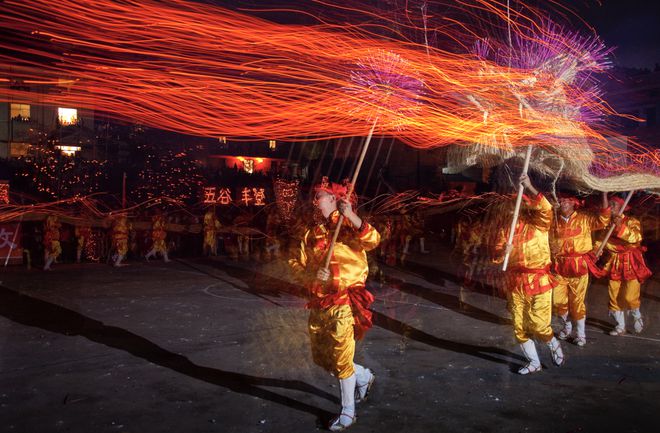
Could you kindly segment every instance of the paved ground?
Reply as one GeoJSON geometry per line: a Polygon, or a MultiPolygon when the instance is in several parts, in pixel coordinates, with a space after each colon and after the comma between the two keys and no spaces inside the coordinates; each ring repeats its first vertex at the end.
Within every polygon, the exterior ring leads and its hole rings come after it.
{"type": "MultiPolygon", "coordinates": [[[[311,363],[306,330],[307,312],[296,288],[283,280],[280,264],[253,266],[209,259],[179,260],[168,265],[157,262],[133,264],[120,270],[101,265],[57,265],[51,273],[9,268],[0,273],[0,432],[307,432],[319,429],[336,411],[339,403],[337,382],[311,363]]],[[[387,283],[371,288],[376,295],[374,328],[359,346],[357,359],[374,370],[378,378],[371,399],[358,407],[359,420],[351,432],[651,432],[658,421],[660,386],[660,284],[655,280],[645,286],[642,308],[648,328],[640,336],[610,337],[606,308],[606,287],[596,284],[589,291],[588,345],[583,349],[566,343],[567,364],[560,368],[552,366],[548,350],[541,351],[545,371],[525,378],[512,373],[522,363],[502,300],[470,292],[463,307],[458,301],[458,289],[444,250],[401,269],[386,268],[387,283]]]]}

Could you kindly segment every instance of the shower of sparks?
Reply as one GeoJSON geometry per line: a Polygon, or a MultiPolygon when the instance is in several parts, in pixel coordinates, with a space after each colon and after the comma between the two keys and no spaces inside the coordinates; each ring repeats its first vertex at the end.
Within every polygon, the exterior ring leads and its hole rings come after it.
{"type": "MultiPolygon", "coordinates": [[[[374,117],[384,115],[374,133],[393,136],[417,148],[476,143],[507,149],[531,144],[549,149],[579,142],[597,154],[612,152],[607,128],[596,120],[617,114],[600,98],[593,76],[607,68],[606,50],[597,39],[580,37],[549,23],[538,10],[520,9],[507,16],[497,2],[474,0],[457,3],[476,23],[457,23],[443,35],[465,46],[464,53],[455,53],[417,42],[400,34],[381,35],[372,28],[353,24],[282,25],[213,5],[181,0],[95,0],[82,3],[71,0],[8,0],[0,23],[9,36],[0,41],[0,62],[13,66],[11,72],[0,72],[0,83],[8,83],[0,93],[0,99],[96,110],[121,119],[137,121],[153,127],[202,136],[229,136],[239,138],[319,139],[361,136],[374,117]],[[478,34],[480,16],[472,11],[488,14],[509,25],[513,35],[511,43],[478,34]],[[51,84],[45,92],[28,92],[20,85],[51,84]],[[473,41],[452,34],[459,26],[473,41]],[[467,48],[482,39],[474,54],[467,48]]],[[[628,150],[642,166],[659,166],[658,155],[633,142],[628,150]]],[[[436,36],[444,31],[431,20],[441,18],[424,13],[424,27],[433,28],[436,36]]]]}

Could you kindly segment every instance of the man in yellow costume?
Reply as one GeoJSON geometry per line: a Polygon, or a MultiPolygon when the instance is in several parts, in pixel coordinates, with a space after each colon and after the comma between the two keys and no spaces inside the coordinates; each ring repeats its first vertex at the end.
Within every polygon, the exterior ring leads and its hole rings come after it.
{"type": "Polygon", "coordinates": [[[214,207],[209,207],[204,216],[203,227],[204,232],[203,247],[203,254],[206,255],[217,256],[217,233],[221,226],[216,214],[214,207]]]}
{"type": "Polygon", "coordinates": [[[62,249],[60,243],[60,232],[61,224],[59,221],[57,216],[53,215],[49,215],[46,219],[44,229],[44,252],[45,264],[43,269],[44,271],[51,270],[51,266],[56,260],[62,252],[62,249]]]}
{"type": "Polygon", "coordinates": [[[589,272],[599,277],[601,273],[595,264],[595,258],[592,253],[593,247],[592,232],[603,229],[609,224],[610,214],[607,197],[607,193],[603,193],[602,207],[597,214],[590,213],[575,209],[582,204],[576,197],[567,194],[559,195],[559,217],[551,234],[551,248],[554,254],[554,271],[557,284],[553,291],[553,306],[562,323],[563,327],[559,333],[559,339],[566,340],[571,336],[574,322],[576,326],[576,333],[575,344],[581,347],[586,344],[586,335],[585,328],[586,310],[585,301],[589,280],[589,272]]]}
{"type": "Polygon", "coordinates": [[[76,260],[77,263],[81,263],[82,255],[84,249],[91,236],[92,231],[90,223],[86,221],[75,225],[75,236],[77,241],[76,260]]]}
{"type": "Polygon", "coordinates": [[[624,203],[624,200],[617,196],[611,199],[612,221],[615,227],[613,232],[605,247],[607,257],[604,270],[609,278],[609,312],[616,322],[615,327],[609,335],[617,336],[625,333],[625,310],[633,317],[633,326],[636,333],[642,332],[644,326],[640,310],[640,298],[641,284],[653,274],[646,264],[642,253],[646,249],[641,246],[642,232],[640,221],[636,218],[623,214],[617,216],[624,203]]]}
{"type": "Polygon", "coordinates": [[[531,193],[531,197],[525,196],[511,246],[506,246],[510,227],[501,228],[498,232],[494,247],[496,256],[501,256],[510,249],[510,257],[503,283],[508,292],[508,305],[513,317],[515,339],[519,342],[528,363],[517,371],[520,375],[524,375],[541,371],[541,365],[533,338],[537,338],[549,346],[554,364],[560,367],[564,362],[564,355],[559,341],[555,338],[551,327],[552,307],[552,291],[555,283],[550,271],[551,258],[549,242],[549,232],[552,224],[553,208],[546,198],[533,186],[528,176],[524,173],[520,178],[520,183],[531,193]]]}
{"type": "Polygon", "coordinates": [[[130,227],[128,221],[127,215],[123,213],[118,215],[113,219],[112,232],[112,238],[114,255],[113,256],[114,261],[113,266],[118,267],[123,266],[122,263],[128,251],[128,240],[130,227]]]}
{"type": "Polygon", "coordinates": [[[323,222],[306,232],[294,258],[289,262],[294,274],[309,287],[309,304],[310,312],[308,325],[313,361],[340,380],[342,412],[330,423],[330,431],[341,431],[356,422],[355,403],[365,400],[375,377],[370,370],[354,362],[355,344],[371,326],[371,313],[368,309],[374,299],[365,287],[368,270],[366,251],[377,248],[381,236],[372,226],[357,215],[348,199],[346,186],[332,183],[316,186],[314,202],[323,217],[323,222]],[[340,213],[345,219],[331,256],[329,270],[323,266],[340,213]]]}
{"type": "Polygon", "coordinates": [[[159,213],[153,217],[151,234],[152,242],[152,249],[146,254],[145,259],[148,261],[151,257],[155,257],[159,253],[163,256],[165,264],[166,263],[170,262],[167,249],[166,241],[167,233],[165,229],[165,220],[162,214],[159,213]]]}

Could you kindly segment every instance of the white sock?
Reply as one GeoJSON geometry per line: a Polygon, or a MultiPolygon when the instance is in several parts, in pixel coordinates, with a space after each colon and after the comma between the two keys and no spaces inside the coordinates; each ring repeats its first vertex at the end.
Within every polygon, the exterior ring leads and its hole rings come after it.
{"type": "Polygon", "coordinates": [[[355,401],[354,399],[356,383],[356,375],[354,374],[344,379],[340,379],[341,398],[342,406],[342,416],[341,423],[344,424],[349,424],[351,421],[350,417],[354,417],[355,413],[355,401]],[[348,415],[346,417],[343,415],[348,415]]]}
{"type": "Polygon", "coordinates": [[[362,366],[356,363],[354,363],[354,367],[356,378],[356,382],[358,386],[362,386],[368,383],[369,379],[370,379],[370,375],[368,370],[362,366]]]}

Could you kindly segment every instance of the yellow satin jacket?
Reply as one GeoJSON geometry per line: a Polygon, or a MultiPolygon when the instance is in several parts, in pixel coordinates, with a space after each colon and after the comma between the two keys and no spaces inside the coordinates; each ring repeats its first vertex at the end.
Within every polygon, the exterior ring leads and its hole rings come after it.
{"type": "Polygon", "coordinates": [[[297,279],[309,286],[314,286],[312,296],[323,297],[345,291],[349,287],[357,285],[364,285],[368,274],[368,266],[366,252],[377,247],[380,241],[380,234],[365,220],[359,229],[352,227],[349,221],[345,219],[335,245],[330,263],[330,269],[332,273],[332,280],[330,284],[322,285],[314,285],[316,271],[324,265],[324,261],[339,217],[339,212],[335,211],[330,216],[329,221],[306,231],[302,241],[293,258],[289,260],[289,264],[297,279]]]}

